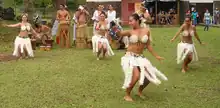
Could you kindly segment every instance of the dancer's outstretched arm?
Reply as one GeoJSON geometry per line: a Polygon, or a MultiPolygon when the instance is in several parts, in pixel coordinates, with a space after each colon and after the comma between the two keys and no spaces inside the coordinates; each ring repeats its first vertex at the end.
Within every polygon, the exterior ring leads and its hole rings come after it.
{"type": "Polygon", "coordinates": [[[118,31],[117,30],[116,35],[121,37],[126,36],[130,37],[129,36],[131,35],[130,30],[126,30],[122,31],[118,31]]]}
{"type": "Polygon", "coordinates": [[[148,39],[147,44],[148,45],[146,45],[148,50],[154,57],[160,61],[164,59],[164,58],[159,56],[153,49],[150,43],[152,42],[149,40],[150,39],[150,31],[148,30],[147,36],[148,36],[149,39],[148,39]]]}
{"type": "Polygon", "coordinates": [[[171,40],[172,43],[177,37],[178,35],[179,37],[179,34],[183,31],[184,23],[180,28],[179,30],[171,40]]]}
{"type": "Polygon", "coordinates": [[[20,23],[15,24],[5,25],[7,27],[20,27],[20,23]]]}
{"type": "Polygon", "coordinates": [[[200,44],[203,44],[200,39],[196,30],[196,27],[193,27],[194,33],[195,38],[199,41],[200,44]]]}
{"type": "Polygon", "coordinates": [[[39,35],[32,27],[30,24],[31,30],[31,31],[34,35],[36,37],[40,36],[39,35]]]}

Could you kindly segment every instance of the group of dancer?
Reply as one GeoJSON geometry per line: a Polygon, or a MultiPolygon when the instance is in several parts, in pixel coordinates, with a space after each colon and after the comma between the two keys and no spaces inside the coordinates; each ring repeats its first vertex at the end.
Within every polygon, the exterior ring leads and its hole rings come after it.
{"type": "MultiPolygon", "coordinates": [[[[150,16],[148,13],[146,8],[142,7],[140,13],[135,13],[131,15],[129,19],[129,23],[132,27],[132,30],[116,31],[117,36],[124,37],[124,36],[129,37],[129,44],[127,50],[125,54],[121,59],[121,65],[125,75],[124,83],[122,88],[126,89],[126,94],[124,98],[127,101],[133,101],[131,95],[131,91],[138,80],[140,85],[138,89],[138,94],[141,98],[145,98],[142,94],[143,89],[147,86],[150,82],[157,85],[161,84],[159,78],[163,80],[168,80],[166,76],[161,72],[154,67],[148,59],[144,57],[143,52],[146,47],[151,54],[160,61],[165,58],[161,57],[154,52],[150,42],[152,42],[150,29],[148,24],[151,20],[150,16]]],[[[200,44],[203,44],[199,38],[198,33],[197,35],[196,27],[191,24],[191,19],[187,17],[184,24],[180,28],[180,29],[176,34],[171,40],[172,43],[181,33],[181,41],[178,45],[177,50],[177,64],[183,63],[182,72],[185,73],[189,69],[187,65],[193,61],[197,61],[198,59],[197,53],[192,39],[193,35],[198,40],[200,44]]],[[[105,23],[103,18],[105,17],[105,13],[99,13],[100,21],[96,24],[95,28],[98,32],[98,35],[93,36],[93,43],[98,44],[98,49],[94,50],[97,52],[97,58],[99,61],[99,56],[101,51],[103,51],[103,57],[107,51],[112,51],[110,46],[109,48],[109,43],[104,32],[107,32],[106,27],[107,23],[105,23]]]]}
{"type": "MultiPolygon", "coordinates": [[[[143,55],[144,49],[147,48],[150,53],[159,61],[163,60],[164,58],[158,55],[153,49],[151,45],[152,40],[151,37],[151,31],[148,25],[151,19],[146,9],[143,5],[140,13],[136,13],[132,14],[129,18],[129,25],[133,28],[130,30],[116,30],[116,35],[120,37],[128,37],[128,41],[129,43],[125,55],[121,59],[121,65],[125,75],[124,83],[122,88],[126,90],[126,94],[124,98],[127,101],[133,101],[131,96],[131,92],[138,80],[140,85],[138,89],[138,94],[141,98],[145,98],[142,93],[147,86],[150,82],[156,85],[162,84],[160,80],[168,81],[168,79],[165,75],[152,65],[150,61],[143,55]]],[[[203,44],[200,40],[196,31],[196,27],[191,24],[191,18],[185,18],[185,23],[181,26],[179,31],[176,34],[171,40],[172,43],[181,33],[181,41],[178,45],[177,50],[177,63],[183,63],[182,70],[185,73],[188,69],[188,64],[192,61],[198,60],[197,53],[192,39],[193,35],[201,44],[203,44]]],[[[93,48],[93,52],[97,54],[97,60],[99,60],[101,52],[103,52],[103,57],[108,56],[114,55],[108,40],[107,38],[108,28],[109,23],[105,20],[106,18],[106,13],[100,11],[98,20],[95,24],[95,30],[94,35],[92,38],[93,48]]],[[[24,53],[26,56],[34,57],[33,51],[31,45],[31,41],[27,33],[32,32],[34,36],[39,36],[31,26],[27,19],[27,14],[22,14],[22,22],[15,24],[9,25],[5,25],[5,27],[20,27],[20,33],[16,38],[14,44],[14,51],[13,55],[19,57],[24,53]]],[[[62,20],[65,27],[69,20],[59,16],[65,16],[70,14],[63,12],[58,12],[60,23],[62,20]]],[[[63,31],[65,32],[65,28],[63,31]]]]}

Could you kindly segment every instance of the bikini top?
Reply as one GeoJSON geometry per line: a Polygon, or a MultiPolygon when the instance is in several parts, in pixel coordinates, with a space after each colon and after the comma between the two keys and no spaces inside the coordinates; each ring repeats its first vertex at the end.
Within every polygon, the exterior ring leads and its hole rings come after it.
{"type": "Polygon", "coordinates": [[[21,31],[30,31],[31,29],[30,25],[21,25],[21,31]]]}
{"type": "Polygon", "coordinates": [[[184,30],[182,34],[182,36],[194,36],[194,31],[192,30],[184,30]]]}
{"type": "Polygon", "coordinates": [[[132,43],[137,43],[139,42],[143,43],[147,43],[148,39],[148,36],[146,35],[145,34],[142,38],[141,36],[141,40],[137,35],[132,35],[131,37],[130,35],[129,42],[132,43]]]}

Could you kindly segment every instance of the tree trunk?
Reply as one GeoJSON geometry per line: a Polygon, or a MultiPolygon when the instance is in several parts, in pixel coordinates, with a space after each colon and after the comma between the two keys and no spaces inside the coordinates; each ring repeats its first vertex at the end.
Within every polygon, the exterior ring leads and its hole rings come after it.
{"type": "Polygon", "coordinates": [[[31,24],[33,21],[34,5],[33,2],[35,0],[24,0],[24,2],[23,2],[25,7],[24,12],[25,13],[29,14],[28,15],[28,19],[31,24]]]}
{"type": "Polygon", "coordinates": [[[56,0],[56,9],[59,9],[60,4],[62,4],[66,5],[66,0],[56,0]]]}

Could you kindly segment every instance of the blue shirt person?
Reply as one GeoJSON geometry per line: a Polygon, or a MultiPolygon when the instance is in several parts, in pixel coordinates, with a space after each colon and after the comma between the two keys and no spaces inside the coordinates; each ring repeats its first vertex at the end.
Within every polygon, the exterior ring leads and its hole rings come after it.
{"type": "Polygon", "coordinates": [[[198,11],[197,13],[195,9],[192,13],[192,24],[196,26],[197,24],[198,11]]]}

